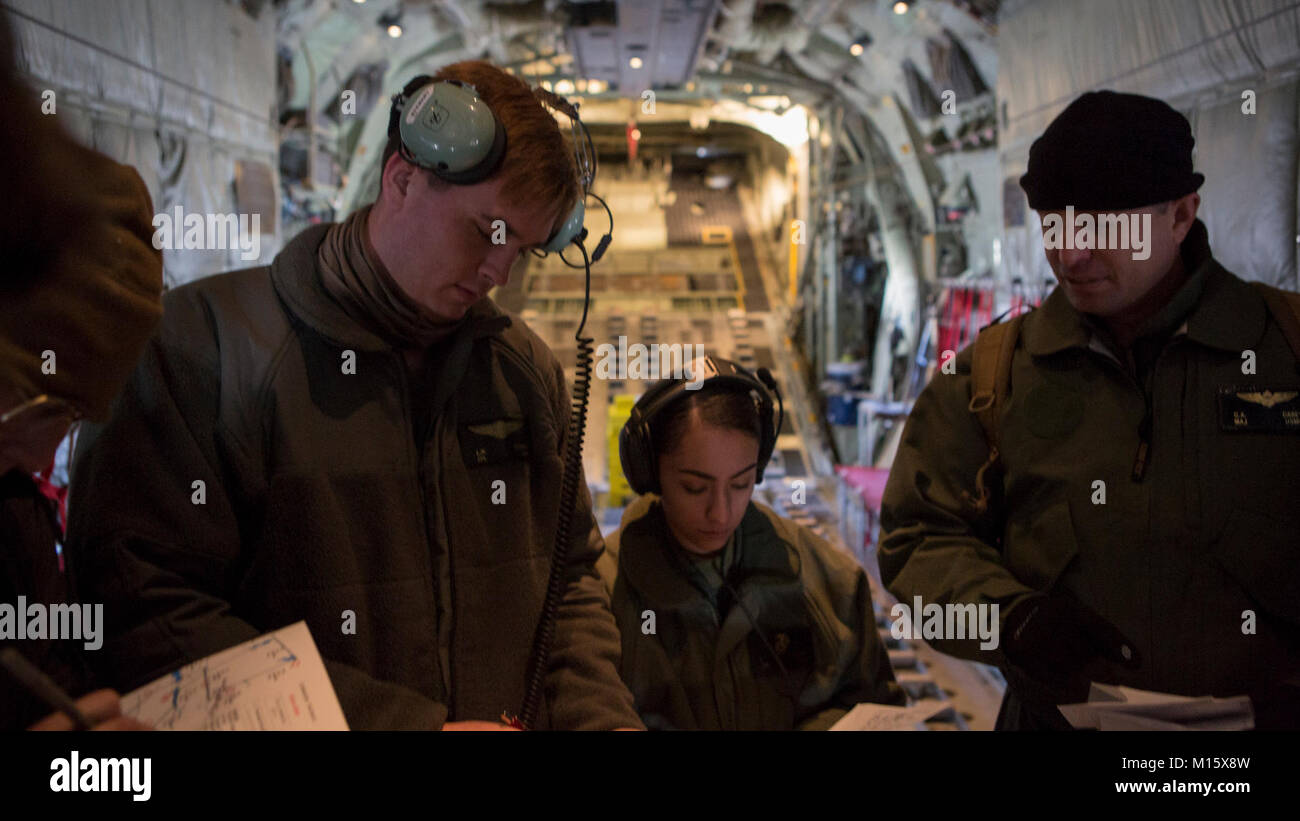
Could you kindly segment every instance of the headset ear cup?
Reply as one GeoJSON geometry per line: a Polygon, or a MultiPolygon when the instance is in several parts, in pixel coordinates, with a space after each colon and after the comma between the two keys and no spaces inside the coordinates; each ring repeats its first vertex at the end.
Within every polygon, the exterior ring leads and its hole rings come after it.
{"type": "Polygon", "coordinates": [[[387,133],[389,137],[399,136],[398,118],[413,94],[421,88],[435,81],[430,75],[419,75],[409,80],[400,93],[393,95],[390,107],[390,118],[387,133]]]}
{"type": "Polygon", "coordinates": [[[548,242],[543,250],[555,253],[564,251],[567,247],[582,231],[585,217],[585,205],[581,194],[564,222],[548,242]]]}
{"type": "Polygon", "coordinates": [[[625,476],[632,490],[639,495],[658,491],[657,479],[654,475],[653,455],[645,433],[646,428],[640,417],[640,412],[634,409],[635,417],[629,419],[620,433],[619,441],[620,453],[620,460],[625,476]]]}
{"type": "Polygon", "coordinates": [[[393,96],[387,133],[390,138],[397,138],[399,147],[405,147],[401,136],[400,118],[410,104],[416,92],[435,81],[430,75],[418,75],[410,80],[399,93],[393,96]]]}
{"type": "Polygon", "coordinates": [[[498,167],[505,152],[506,140],[505,130],[501,122],[494,116],[494,137],[488,152],[480,163],[475,166],[458,173],[436,169],[431,169],[435,175],[444,180],[453,184],[466,185],[477,183],[489,177],[498,167]]]}
{"type": "Polygon", "coordinates": [[[633,464],[631,437],[629,431],[629,426],[626,422],[619,434],[619,457],[624,477],[633,492],[640,494],[639,485],[633,464]]]}
{"type": "Polygon", "coordinates": [[[450,80],[430,82],[406,94],[396,125],[404,159],[430,171],[447,182],[458,184],[472,184],[487,178],[497,169],[506,151],[506,135],[502,122],[471,86],[450,80]]]}

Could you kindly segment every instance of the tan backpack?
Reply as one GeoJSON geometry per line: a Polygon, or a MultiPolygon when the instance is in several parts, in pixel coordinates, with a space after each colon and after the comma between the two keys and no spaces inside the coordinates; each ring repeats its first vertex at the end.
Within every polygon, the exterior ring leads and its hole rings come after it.
{"type": "MultiPolygon", "coordinates": [[[[979,420],[989,447],[989,457],[976,474],[976,495],[963,490],[963,499],[981,516],[987,511],[989,498],[985,475],[999,462],[999,426],[1000,412],[1009,392],[1012,361],[1025,313],[1006,321],[989,326],[979,332],[972,349],[972,385],[969,409],[979,420]]],[[[1252,282],[1260,293],[1296,357],[1300,362],[1300,293],[1286,291],[1258,282],[1252,282]]]]}

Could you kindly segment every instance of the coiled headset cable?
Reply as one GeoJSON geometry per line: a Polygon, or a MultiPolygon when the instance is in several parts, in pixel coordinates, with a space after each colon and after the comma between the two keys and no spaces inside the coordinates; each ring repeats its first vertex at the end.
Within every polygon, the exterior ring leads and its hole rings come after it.
{"type": "Polygon", "coordinates": [[[565,590],[567,563],[573,515],[576,510],[578,490],[583,477],[582,450],[589,404],[594,345],[594,338],[582,335],[587,318],[590,296],[590,259],[582,242],[579,238],[575,243],[582,253],[586,269],[585,300],[582,318],[575,335],[577,346],[577,371],[572,390],[572,412],[569,422],[565,453],[565,464],[561,488],[560,510],[547,589],[528,667],[525,694],[518,721],[525,729],[532,728],[536,720],[555,631],[555,623],[565,590]]]}
{"type": "Polygon", "coordinates": [[[585,269],[584,304],[581,320],[575,334],[577,353],[576,374],[572,389],[572,405],[565,451],[559,515],[547,589],[535,635],[526,675],[525,694],[518,718],[514,723],[524,729],[532,728],[536,723],[559,609],[565,593],[568,554],[571,542],[572,521],[583,476],[582,450],[590,398],[591,377],[594,358],[594,337],[583,336],[590,304],[591,266],[603,256],[612,238],[613,216],[604,199],[588,190],[596,170],[595,154],[589,133],[577,114],[576,108],[565,102],[562,108],[581,131],[589,153],[577,161],[584,195],[599,200],[608,215],[610,227],[589,257],[583,241],[589,235],[585,226],[572,243],[577,246],[583,257],[581,266],[571,263],[558,251],[559,258],[568,266],[585,269]]]}

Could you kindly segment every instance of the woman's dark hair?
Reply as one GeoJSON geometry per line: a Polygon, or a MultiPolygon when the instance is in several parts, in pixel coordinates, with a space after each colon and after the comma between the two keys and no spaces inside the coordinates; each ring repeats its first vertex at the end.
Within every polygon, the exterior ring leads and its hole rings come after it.
{"type": "Polygon", "coordinates": [[[762,423],[758,407],[748,390],[734,386],[721,386],[711,389],[706,386],[694,391],[688,391],[686,395],[665,408],[651,421],[650,430],[656,457],[660,457],[676,448],[686,432],[688,420],[693,410],[699,409],[701,421],[722,428],[736,430],[750,435],[762,443],[762,423]]]}

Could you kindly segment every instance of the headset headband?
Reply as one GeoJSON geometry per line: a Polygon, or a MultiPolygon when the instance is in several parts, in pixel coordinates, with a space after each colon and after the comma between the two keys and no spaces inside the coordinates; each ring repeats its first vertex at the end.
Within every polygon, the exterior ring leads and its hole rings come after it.
{"type": "Polygon", "coordinates": [[[718,357],[705,356],[690,363],[688,372],[692,379],[664,379],[651,386],[636,403],[619,436],[620,459],[625,475],[633,491],[639,494],[660,492],[656,447],[651,429],[652,421],[668,407],[689,394],[707,388],[735,388],[756,395],[761,427],[759,456],[755,483],[762,483],[764,471],[771,458],[784,416],[783,403],[775,382],[766,368],[760,369],[757,377],[735,362],[718,357]],[[776,419],[773,396],[780,407],[780,420],[776,419]],[[687,385],[701,378],[702,382],[693,389],[687,385]]]}

